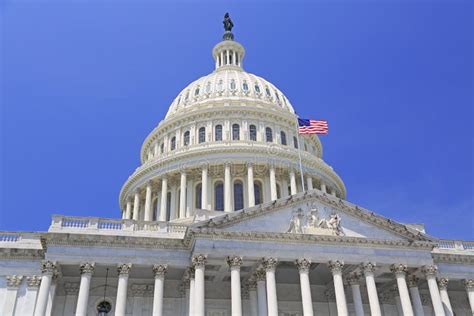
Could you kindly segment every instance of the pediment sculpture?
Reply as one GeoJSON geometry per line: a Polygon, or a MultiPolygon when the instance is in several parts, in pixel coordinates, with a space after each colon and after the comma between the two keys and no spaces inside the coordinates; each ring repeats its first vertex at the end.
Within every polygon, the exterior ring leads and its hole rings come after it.
{"type": "Polygon", "coordinates": [[[341,225],[341,216],[338,214],[333,212],[328,219],[324,218],[320,219],[319,216],[319,211],[316,206],[312,206],[306,215],[302,208],[298,208],[298,210],[292,212],[292,217],[290,220],[290,224],[287,233],[311,234],[322,235],[328,235],[345,236],[343,229],[341,225]]]}

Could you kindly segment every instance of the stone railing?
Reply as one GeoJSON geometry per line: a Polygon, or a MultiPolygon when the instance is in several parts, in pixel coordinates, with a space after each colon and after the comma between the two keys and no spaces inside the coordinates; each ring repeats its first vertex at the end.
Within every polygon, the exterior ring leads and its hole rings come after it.
{"type": "Polygon", "coordinates": [[[130,220],[120,219],[108,219],[93,217],[74,217],[58,215],[53,215],[51,225],[48,232],[70,233],[91,234],[116,235],[131,236],[165,237],[174,238],[183,237],[187,229],[187,225],[179,223],[161,222],[150,222],[130,220]]]}
{"type": "Polygon", "coordinates": [[[42,249],[41,240],[41,233],[21,232],[0,232],[0,248],[4,248],[27,249],[42,249]]]}
{"type": "Polygon", "coordinates": [[[467,251],[474,252],[474,241],[451,240],[450,240],[438,240],[438,244],[436,248],[437,248],[441,250],[448,249],[448,250],[467,251]]]}

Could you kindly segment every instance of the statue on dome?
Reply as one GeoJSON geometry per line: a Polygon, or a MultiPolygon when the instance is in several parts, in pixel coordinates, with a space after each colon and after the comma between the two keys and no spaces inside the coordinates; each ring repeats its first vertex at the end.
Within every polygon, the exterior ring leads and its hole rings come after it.
{"type": "Polygon", "coordinates": [[[223,36],[223,39],[226,40],[233,40],[234,38],[234,36],[231,31],[234,25],[230,17],[229,13],[225,13],[224,17],[224,21],[223,21],[225,32],[223,36]]]}

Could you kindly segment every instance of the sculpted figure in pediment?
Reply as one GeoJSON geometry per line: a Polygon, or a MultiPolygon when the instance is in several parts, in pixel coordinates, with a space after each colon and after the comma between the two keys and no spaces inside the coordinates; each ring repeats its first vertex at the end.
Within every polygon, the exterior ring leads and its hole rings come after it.
{"type": "Polygon", "coordinates": [[[290,224],[288,229],[287,232],[290,233],[303,233],[302,224],[302,220],[304,216],[302,209],[298,209],[298,210],[293,212],[293,216],[291,220],[290,219],[290,224]]]}

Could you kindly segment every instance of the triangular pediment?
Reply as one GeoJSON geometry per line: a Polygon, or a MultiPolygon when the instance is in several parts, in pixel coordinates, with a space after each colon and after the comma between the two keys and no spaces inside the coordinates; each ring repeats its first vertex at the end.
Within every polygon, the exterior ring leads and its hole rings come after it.
{"type": "Polygon", "coordinates": [[[335,236],[358,238],[365,238],[373,240],[402,241],[431,241],[431,237],[406,225],[399,223],[337,198],[325,194],[317,190],[296,195],[236,212],[221,215],[194,225],[195,229],[211,229],[215,231],[237,232],[242,233],[248,232],[265,233],[286,233],[335,236]]]}

